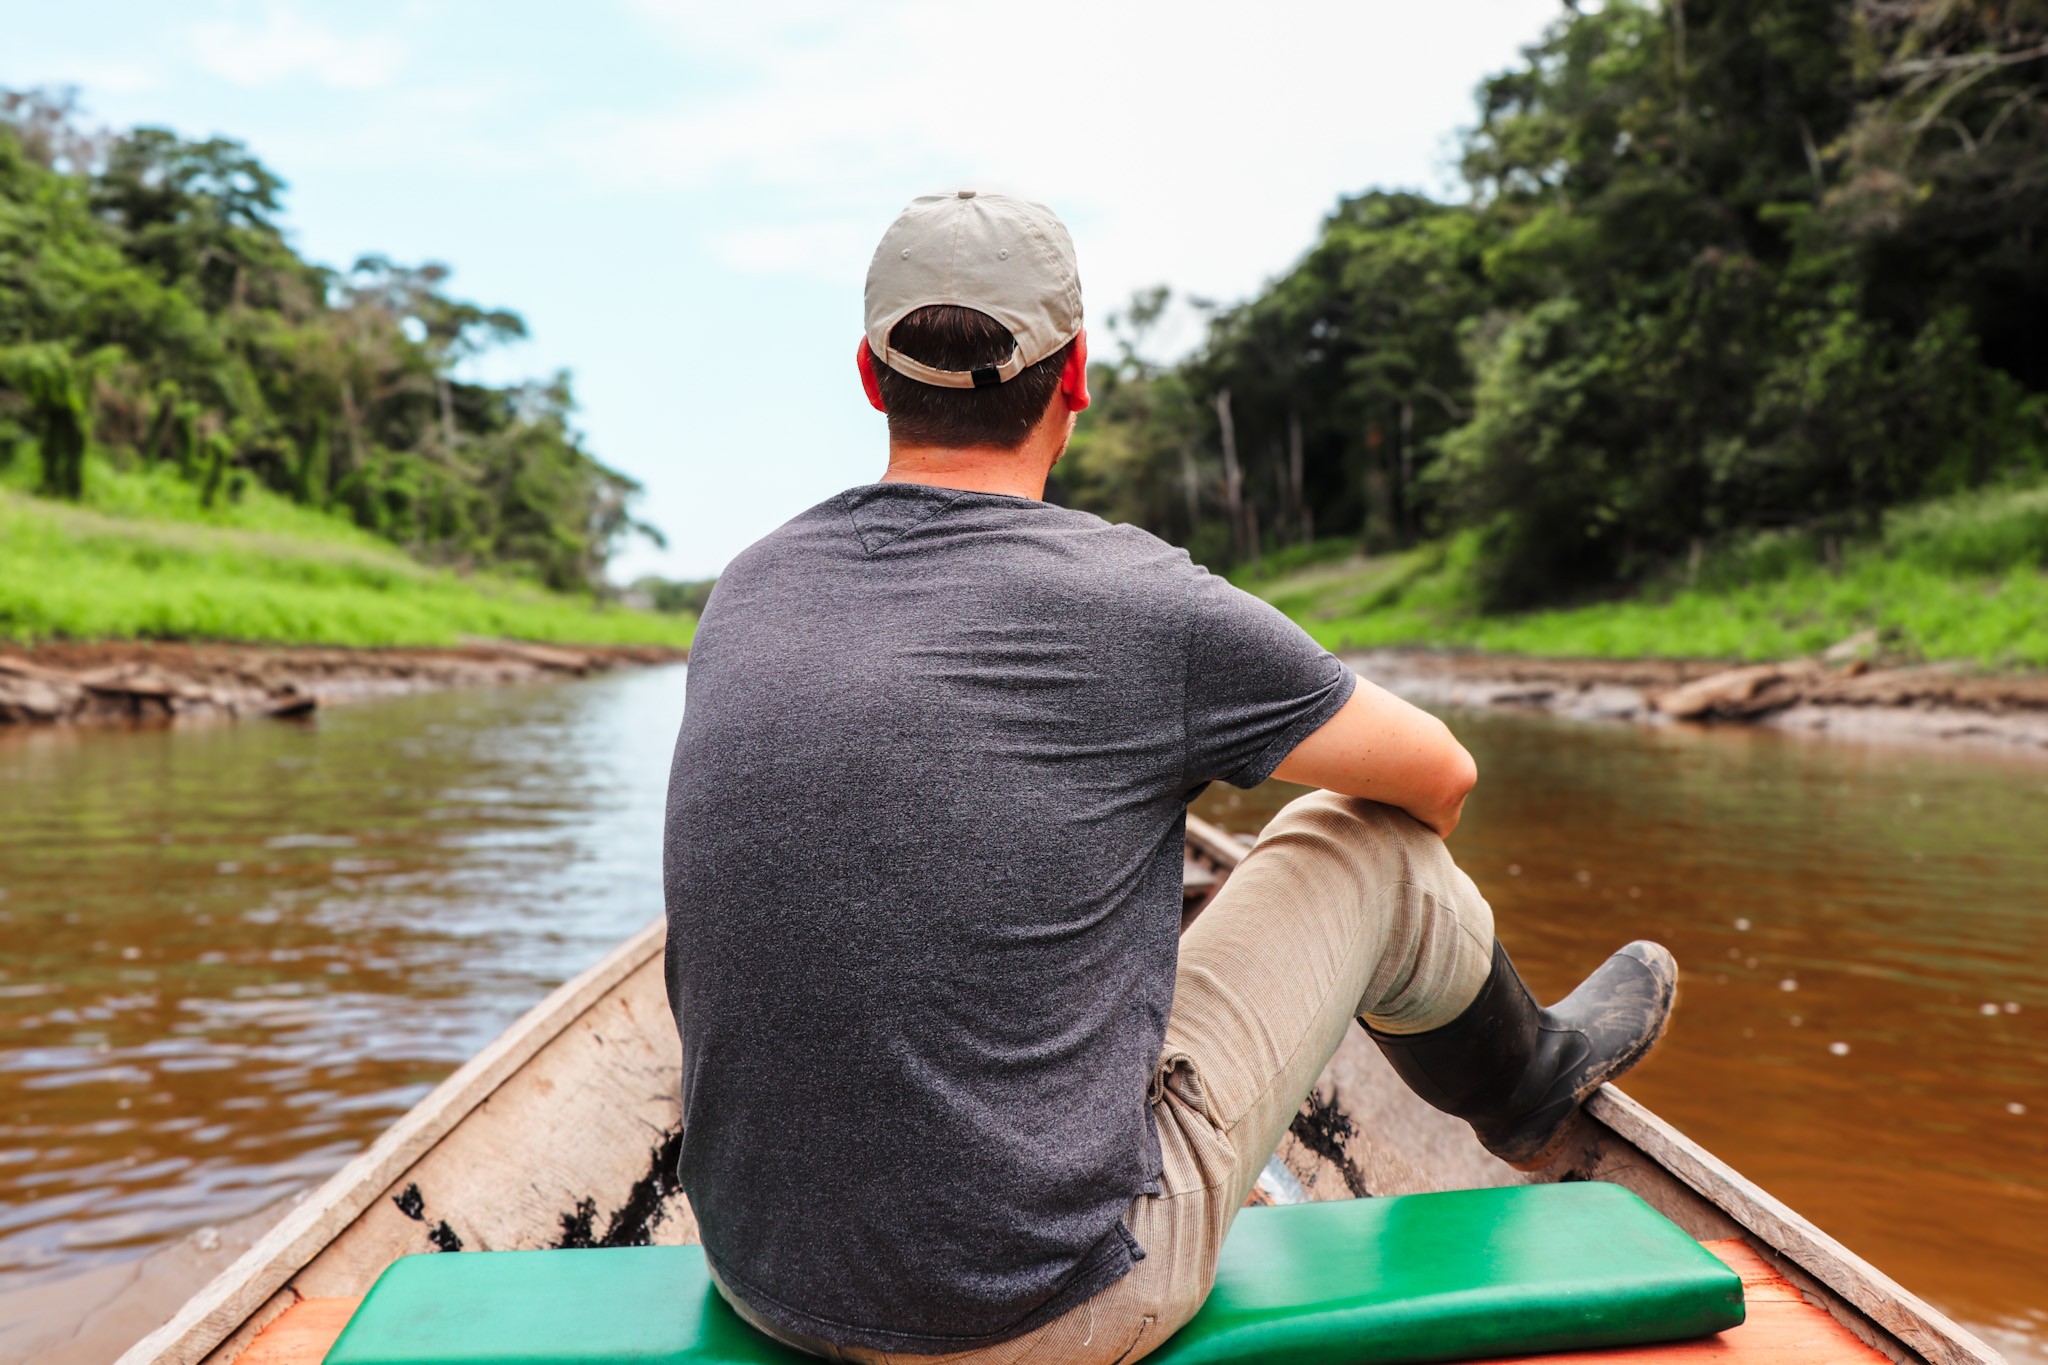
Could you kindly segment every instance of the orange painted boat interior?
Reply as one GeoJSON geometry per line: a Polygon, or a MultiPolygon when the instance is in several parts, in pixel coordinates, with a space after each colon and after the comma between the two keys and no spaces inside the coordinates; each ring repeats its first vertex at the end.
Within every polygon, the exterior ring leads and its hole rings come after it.
{"type": "MultiPolygon", "coordinates": [[[[1820,1308],[1812,1304],[1743,1242],[1732,1238],[1703,1244],[1743,1278],[1747,1317],[1741,1326],[1705,1339],[1646,1347],[1630,1347],[1504,1359],[1495,1365],[1542,1362],[1546,1365],[1887,1365],[1887,1360],[1820,1308]]],[[[319,1365],[361,1300],[354,1298],[307,1298],[292,1305],[257,1337],[236,1365],[319,1365]]]]}

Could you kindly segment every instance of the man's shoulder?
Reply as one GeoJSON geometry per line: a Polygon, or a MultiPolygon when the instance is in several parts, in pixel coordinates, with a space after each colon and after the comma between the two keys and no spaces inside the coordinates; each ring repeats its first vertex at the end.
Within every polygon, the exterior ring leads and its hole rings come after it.
{"type": "Polygon", "coordinates": [[[738,552],[719,573],[700,620],[694,651],[725,624],[737,606],[747,616],[790,600],[816,564],[820,549],[845,532],[844,494],[836,494],[788,519],[738,552]]]}
{"type": "Polygon", "coordinates": [[[1044,505],[1045,524],[1051,530],[1075,543],[1090,560],[1106,567],[1148,572],[1179,583],[1203,571],[1192,562],[1187,552],[1138,526],[1108,521],[1091,512],[1048,503],[1044,505]]]}
{"type": "Polygon", "coordinates": [[[1006,546],[1000,553],[1022,572],[1024,566],[1045,588],[1058,579],[1112,581],[1134,595],[1148,590],[1179,596],[1206,571],[1192,562],[1187,552],[1136,526],[1107,521],[1092,513],[1047,502],[974,493],[941,496],[943,490],[872,484],[842,491],[795,515],[736,555],[720,577],[721,585],[763,584],[814,572],[823,560],[866,560],[881,550],[914,558],[947,542],[1006,546]]]}
{"type": "Polygon", "coordinates": [[[847,504],[851,492],[842,492],[833,495],[796,514],[754,541],[732,558],[721,575],[721,580],[764,568],[792,552],[816,544],[820,536],[839,537],[847,533],[847,504]]]}

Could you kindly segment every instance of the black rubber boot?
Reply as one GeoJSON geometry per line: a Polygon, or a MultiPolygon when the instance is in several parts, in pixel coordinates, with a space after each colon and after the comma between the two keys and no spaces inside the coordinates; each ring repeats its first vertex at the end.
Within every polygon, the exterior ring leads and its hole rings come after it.
{"type": "Polygon", "coordinates": [[[1420,1034],[1392,1035],[1366,1028],[1403,1080],[1427,1103],[1469,1122],[1482,1143],[1499,1158],[1521,1167],[1539,1166],[1562,1144],[1577,1108],[1597,1087],[1636,1064],[1664,1033],[1675,1000],[1677,969],[1673,956],[1659,944],[1639,940],[1616,952],[1563,1001],[1548,1010],[1537,1005],[1502,946],[1496,942],[1491,973],[1474,1001],[1452,1023],[1420,1034]]]}

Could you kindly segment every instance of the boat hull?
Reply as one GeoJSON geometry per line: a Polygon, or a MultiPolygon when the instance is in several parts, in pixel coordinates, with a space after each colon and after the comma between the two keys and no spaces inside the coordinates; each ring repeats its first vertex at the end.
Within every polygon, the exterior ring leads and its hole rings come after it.
{"type": "MultiPolygon", "coordinates": [[[[435,1251],[694,1242],[697,1224],[673,1178],[679,1131],[680,1049],[670,1022],[661,968],[662,928],[655,923],[542,1002],[300,1205],[166,1324],[123,1355],[120,1365],[231,1365],[267,1325],[300,1301],[357,1299],[398,1256],[435,1251]]],[[[1896,1361],[1994,1365],[1997,1354],[1610,1085],[1592,1099],[1565,1149],[1539,1172],[1523,1173],[1488,1155],[1464,1124],[1432,1109],[1402,1085],[1361,1030],[1354,1030],[1328,1066],[1276,1155],[1307,1199],[1334,1199],[1573,1179],[1607,1179],[1633,1190],[1700,1241],[1740,1242],[1864,1343],[1896,1361]]],[[[1192,819],[1186,922],[1195,918],[1244,852],[1241,842],[1192,819]]]]}

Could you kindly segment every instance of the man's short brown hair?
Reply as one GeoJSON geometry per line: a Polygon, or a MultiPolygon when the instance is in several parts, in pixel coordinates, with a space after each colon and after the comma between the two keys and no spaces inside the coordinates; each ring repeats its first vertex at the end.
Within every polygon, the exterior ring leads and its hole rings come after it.
{"type": "MultiPolygon", "coordinates": [[[[1074,343],[1065,346],[1001,384],[980,388],[946,388],[927,384],[896,373],[876,358],[873,367],[886,411],[891,440],[912,444],[959,448],[978,447],[1015,448],[1023,443],[1050,405],[1074,343]]],[[[963,371],[1008,360],[1016,344],[1012,333],[985,313],[955,305],[929,305],[907,313],[889,334],[889,347],[934,368],[963,371]]]]}

